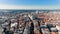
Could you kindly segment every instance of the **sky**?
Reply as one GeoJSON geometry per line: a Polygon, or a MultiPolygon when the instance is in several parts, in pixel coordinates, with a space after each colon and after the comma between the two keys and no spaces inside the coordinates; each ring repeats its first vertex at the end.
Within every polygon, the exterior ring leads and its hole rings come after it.
{"type": "Polygon", "coordinates": [[[32,9],[30,8],[37,9],[35,8],[39,9],[43,9],[41,8],[47,9],[45,8],[49,9],[47,8],[52,9],[60,9],[60,0],[0,0],[0,9],[4,9],[2,8],[6,9],[10,8],[11,10],[13,8],[14,9],[18,8],[16,9],[22,9],[20,8],[25,9],[27,8],[32,9]]]}

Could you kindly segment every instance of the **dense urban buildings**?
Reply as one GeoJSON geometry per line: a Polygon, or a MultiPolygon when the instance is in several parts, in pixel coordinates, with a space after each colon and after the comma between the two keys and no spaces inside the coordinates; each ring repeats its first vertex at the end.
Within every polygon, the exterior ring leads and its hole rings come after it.
{"type": "Polygon", "coordinates": [[[0,29],[0,34],[60,34],[60,10],[1,10],[0,13],[1,13],[0,16],[0,24],[1,22],[0,29]],[[3,12],[2,13],[2,11],[3,11],[3,12]],[[4,12],[5,11],[7,12],[4,12]]]}

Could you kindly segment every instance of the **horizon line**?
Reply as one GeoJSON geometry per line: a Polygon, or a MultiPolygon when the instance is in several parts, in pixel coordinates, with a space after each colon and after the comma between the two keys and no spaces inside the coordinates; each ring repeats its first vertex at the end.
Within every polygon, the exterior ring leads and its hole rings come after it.
{"type": "Polygon", "coordinates": [[[19,5],[21,6],[17,5],[0,5],[0,9],[34,9],[32,10],[38,9],[42,9],[47,10],[45,9],[49,10],[53,10],[58,9],[56,10],[60,9],[60,6],[25,6],[19,5]]]}

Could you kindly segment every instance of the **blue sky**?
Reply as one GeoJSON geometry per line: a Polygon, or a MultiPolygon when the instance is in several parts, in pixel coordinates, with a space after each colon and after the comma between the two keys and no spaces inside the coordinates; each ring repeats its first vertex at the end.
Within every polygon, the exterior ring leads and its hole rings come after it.
{"type": "Polygon", "coordinates": [[[0,0],[0,4],[12,5],[25,5],[36,6],[36,5],[39,6],[37,5],[42,6],[47,6],[45,5],[49,6],[52,5],[50,6],[54,5],[52,6],[59,5],[60,5],[60,0],[0,0]]]}
{"type": "Polygon", "coordinates": [[[36,9],[34,8],[41,9],[49,9],[47,8],[52,9],[50,8],[54,9],[58,9],[56,8],[60,9],[60,0],[0,0],[0,9],[3,8],[1,9],[6,9],[10,8],[11,10],[11,8],[16,9],[16,8],[20,9],[23,8],[21,9],[25,8],[24,9],[28,8],[31,9],[31,8],[36,9]]]}

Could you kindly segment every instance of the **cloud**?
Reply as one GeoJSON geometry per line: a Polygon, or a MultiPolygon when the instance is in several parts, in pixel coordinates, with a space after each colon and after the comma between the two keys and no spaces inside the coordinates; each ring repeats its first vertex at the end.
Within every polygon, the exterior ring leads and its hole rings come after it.
{"type": "Polygon", "coordinates": [[[60,6],[24,6],[12,5],[0,5],[0,9],[51,9],[49,10],[54,9],[60,9],[60,6]]]}

